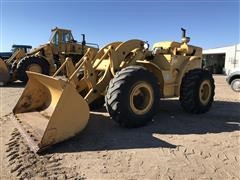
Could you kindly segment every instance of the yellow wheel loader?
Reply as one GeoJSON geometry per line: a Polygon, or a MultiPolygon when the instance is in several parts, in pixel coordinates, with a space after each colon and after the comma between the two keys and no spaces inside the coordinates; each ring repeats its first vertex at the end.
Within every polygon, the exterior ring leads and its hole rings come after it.
{"type": "Polygon", "coordinates": [[[66,29],[54,28],[51,35],[48,43],[40,46],[25,54],[21,54],[21,58],[11,58],[7,60],[5,65],[0,61],[0,72],[1,76],[0,81],[5,83],[10,81],[11,82],[16,80],[20,80],[24,82],[28,80],[27,76],[26,71],[30,71],[39,73],[47,75],[53,75],[56,70],[58,69],[65,60],[66,57],[71,57],[74,63],[74,64],[83,56],[87,49],[87,48],[91,48],[93,52],[97,53],[98,49],[98,45],[91,43],[86,43],[84,34],[82,34],[83,38],[82,43],[78,43],[73,37],[71,30],[66,29]],[[10,66],[11,63],[14,66],[10,66]]]}
{"type": "Polygon", "coordinates": [[[40,152],[44,149],[52,145],[72,137],[83,130],[87,124],[89,117],[89,105],[96,102],[101,98],[105,97],[106,108],[111,118],[120,125],[126,127],[136,127],[143,126],[153,118],[157,111],[160,98],[179,97],[183,109],[190,113],[203,113],[208,111],[212,104],[214,96],[214,81],[211,74],[207,71],[201,69],[202,49],[188,44],[190,38],[185,36],[185,30],[183,29],[182,42],[161,42],[154,44],[150,51],[146,42],[139,40],[131,40],[124,42],[113,42],[100,49],[96,55],[89,49],[77,64],[74,65],[70,57],[66,60],[53,76],[48,76],[32,72],[27,72],[29,80],[23,93],[13,110],[13,114],[14,121],[35,152],[40,152]],[[56,76],[65,68],[65,78],[56,76]]]}
{"type": "Polygon", "coordinates": [[[32,47],[33,46],[23,45],[13,45],[12,48],[12,54],[9,58],[3,59],[0,58],[0,85],[4,85],[5,83],[9,82],[12,75],[11,76],[11,72],[15,71],[16,70],[17,62],[23,58],[25,55],[26,57],[26,53],[28,53],[32,47]]]}

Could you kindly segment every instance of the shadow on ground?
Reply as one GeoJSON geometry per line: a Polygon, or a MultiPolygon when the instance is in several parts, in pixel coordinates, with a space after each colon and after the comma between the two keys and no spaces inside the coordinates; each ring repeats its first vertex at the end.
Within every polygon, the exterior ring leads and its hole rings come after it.
{"type": "Polygon", "coordinates": [[[26,83],[19,81],[14,81],[16,82],[7,83],[6,85],[2,86],[0,86],[2,88],[18,88],[25,87],[26,83]]]}
{"type": "Polygon", "coordinates": [[[178,100],[165,100],[160,103],[159,112],[147,126],[139,128],[133,129],[122,128],[120,127],[110,119],[104,109],[102,109],[98,112],[92,112],[89,122],[86,129],[73,138],[69,140],[54,146],[47,153],[56,153],[73,152],[90,151],[113,150],[126,149],[149,148],[156,148],[160,147],[165,148],[175,148],[178,146],[169,143],[153,136],[153,134],[172,135],[204,134],[209,133],[215,133],[230,132],[239,130],[240,118],[240,103],[234,102],[215,101],[212,108],[208,113],[196,115],[185,113],[180,106],[178,100]]]}
{"type": "Polygon", "coordinates": [[[216,101],[213,103],[212,107],[209,112],[201,114],[190,114],[183,111],[178,100],[169,100],[165,101],[162,101],[162,107],[160,107],[159,112],[154,118],[156,126],[153,131],[161,134],[199,134],[214,133],[231,132],[237,130],[239,130],[240,126],[239,127],[240,121],[240,102],[236,102],[216,101]]]}

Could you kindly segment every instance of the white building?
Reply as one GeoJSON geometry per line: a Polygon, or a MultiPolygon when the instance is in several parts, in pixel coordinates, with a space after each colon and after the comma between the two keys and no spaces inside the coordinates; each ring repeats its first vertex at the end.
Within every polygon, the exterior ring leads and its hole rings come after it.
{"type": "Polygon", "coordinates": [[[229,46],[217,48],[215,48],[203,50],[203,62],[204,68],[206,68],[213,72],[213,73],[220,74],[225,74],[229,72],[231,70],[235,68],[240,67],[240,44],[236,44],[236,45],[229,46]]]}

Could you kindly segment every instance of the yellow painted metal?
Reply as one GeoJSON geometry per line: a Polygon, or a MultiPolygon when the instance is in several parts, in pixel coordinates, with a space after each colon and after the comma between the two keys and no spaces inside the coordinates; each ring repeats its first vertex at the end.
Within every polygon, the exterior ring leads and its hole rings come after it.
{"type": "MultiPolygon", "coordinates": [[[[161,97],[178,97],[182,78],[190,69],[201,68],[201,62],[202,50],[200,47],[188,45],[189,39],[183,39],[181,43],[175,42],[161,42],[154,44],[152,51],[144,47],[145,42],[140,40],[133,39],[125,42],[114,42],[105,46],[96,53],[94,49],[90,48],[86,49],[85,55],[74,65],[70,55],[52,77],[42,75],[35,73],[28,73],[29,81],[13,112],[20,120],[22,124],[29,124],[33,129],[33,134],[40,137],[36,141],[39,139],[38,147],[43,148],[51,145],[66,139],[81,131],[86,125],[89,114],[89,109],[88,105],[100,97],[105,95],[105,91],[110,81],[115,75],[115,73],[128,66],[133,65],[143,66],[155,75],[158,81],[161,97]],[[56,78],[57,74],[65,69],[66,81],[56,78]],[[85,73],[79,78],[80,71],[85,73]]],[[[149,105],[153,102],[152,89],[147,84],[141,83],[133,89],[131,101],[131,108],[138,114],[142,114],[149,109],[149,105]],[[135,105],[134,98],[140,94],[145,94],[146,98],[146,103],[141,106],[135,105]]],[[[204,99],[206,95],[204,94],[200,96],[204,99]]],[[[202,89],[206,89],[205,84],[202,89]]]]}
{"type": "Polygon", "coordinates": [[[142,115],[149,111],[150,107],[151,108],[154,101],[154,95],[153,90],[150,84],[149,84],[145,82],[138,82],[138,83],[133,85],[132,88],[132,90],[130,94],[130,106],[133,112],[138,115],[142,115]]]}
{"type": "MultiPolygon", "coordinates": [[[[10,66],[14,63],[18,64],[23,57],[28,56],[35,56],[39,57],[39,60],[43,60],[47,62],[49,66],[49,75],[53,75],[57,69],[56,66],[55,62],[58,61],[60,66],[64,61],[65,61],[66,57],[71,57],[74,62],[75,65],[79,59],[86,53],[87,49],[91,48],[91,51],[95,56],[98,50],[99,49],[91,45],[81,44],[74,40],[71,30],[67,29],[55,28],[51,30],[52,34],[48,43],[41,45],[38,47],[33,49],[29,52],[26,54],[23,49],[19,49],[7,60],[6,61],[7,66],[12,67],[10,66]],[[58,59],[55,58],[57,57],[58,59]]],[[[42,73],[41,69],[35,65],[34,65],[25,70],[30,71],[42,73]]],[[[11,81],[13,81],[17,80],[17,73],[16,69],[15,69],[12,74],[11,81]]]]}
{"type": "Polygon", "coordinates": [[[29,80],[24,91],[15,107],[14,106],[13,112],[16,117],[23,128],[26,127],[25,132],[28,132],[28,134],[33,140],[38,147],[37,151],[41,151],[43,149],[56,143],[60,142],[73,136],[77,133],[84,129],[88,121],[89,115],[89,108],[87,102],[80,96],[76,90],[71,84],[66,81],[47,76],[32,72],[28,72],[29,80]]]}
{"type": "Polygon", "coordinates": [[[0,83],[3,83],[4,84],[8,82],[10,78],[9,71],[7,66],[5,62],[0,58],[0,83]]]}
{"type": "Polygon", "coordinates": [[[211,92],[212,94],[211,90],[212,92],[211,84],[209,80],[206,80],[202,82],[199,89],[199,96],[200,102],[204,105],[206,105],[209,101],[211,97],[211,92]]]}
{"type": "Polygon", "coordinates": [[[13,63],[13,62],[17,62],[16,63],[26,55],[24,49],[21,48],[15,51],[9,59],[5,60],[5,63],[0,57],[0,83],[6,83],[13,79],[15,79],[15,73],[12,77],[12,79],[10,76],[8,67],[11,67],[13,63]]]}
{"type": "Polygon", "coordinates": [[[17,48],[17,51],[13,53],[11,57],[10,58],[6,60],[6,64],[10,64],[14,62],[14,61],[19,62],[19,60],[20,60],[25,56],[26,56],[25,50],[23,48],[19,48],[18,50],[17,48]]]}

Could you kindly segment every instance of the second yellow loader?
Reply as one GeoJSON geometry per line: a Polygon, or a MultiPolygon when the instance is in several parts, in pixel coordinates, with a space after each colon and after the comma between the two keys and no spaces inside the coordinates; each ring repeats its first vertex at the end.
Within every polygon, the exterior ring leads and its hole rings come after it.
{"type": "Polygon", "coordinates": [[[76,41],[73,36],[71,30],[67,29],[61,29],[57,27],[51,30],[52,33],[49,40],[46,44],[40,45],[39,47],[35,48],[28,52],[22,52],[21,49],[14,54],[9,59],[4,62],[0,60],[0,83],[2,82],[3,84],[10,83],[14,81],[19,80],[26,83],[28,79],[26,71],[30,71],[39,73],[47,75],[53,75],[57,69],[61,66],[61,64],[65,61],[66,57],[71,57],[74,63],[74,64],[85,54],[87,49],[89,48],[96,53],[98,50],[98,45],[91,43],[87,43],[85,39],[85,35],[83,33],[82,36],[83,38],[81,43],[76,41]]]}

